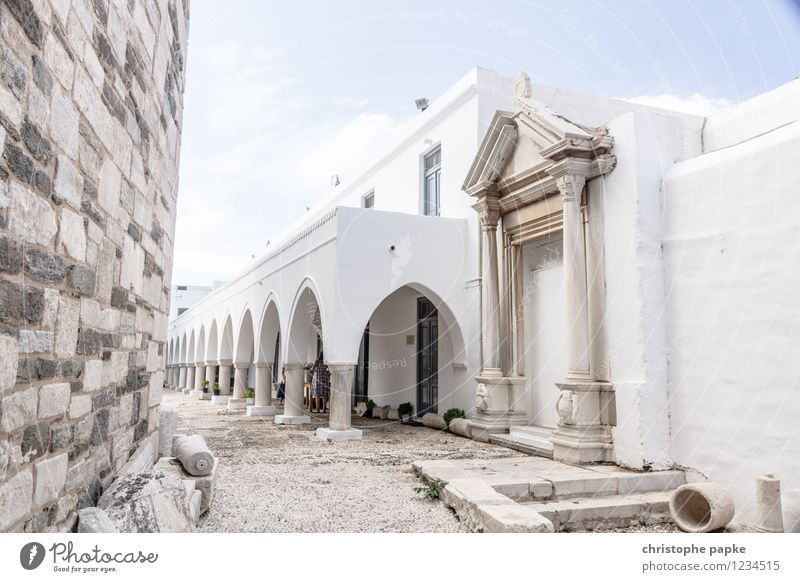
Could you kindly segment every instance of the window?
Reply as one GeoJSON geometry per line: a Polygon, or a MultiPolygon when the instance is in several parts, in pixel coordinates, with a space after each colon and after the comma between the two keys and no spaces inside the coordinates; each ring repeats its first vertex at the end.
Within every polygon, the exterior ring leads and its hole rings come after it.
{"type": "Polygon", "coordinates": [[[187,290],[187,286],[183,286],[179,285],[178,287],[177,285],[177,290],[180,291],[185,291],[187,290]]]}
{"type": "Polygon", "coordinates": [[[423,165],[424,176],[423,191],[423,215],[438,216],[440,213],[440,183],[441,161],[441,147],[437,148],[424,156],[423,165]]]}
{"type": "Polygon", "coordinates": [[[179,307],[177,310],[177,315],[179,316],[181,315],[189,309],[190,308],[183,307],[179,307]]]}
{"type": "Polygon", "coordinates": [[[374,208],[375,200],[375,196],[374,191],[370,191],[362,197],[362,208],[374,208]]]}

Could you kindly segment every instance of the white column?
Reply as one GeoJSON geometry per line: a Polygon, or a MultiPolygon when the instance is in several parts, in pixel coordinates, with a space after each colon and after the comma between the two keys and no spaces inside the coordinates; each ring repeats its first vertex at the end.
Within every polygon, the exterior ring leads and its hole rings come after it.
{"type": "Polygon", "coordinates": [[[591,380],[589,357],[588,297],[587,292],[585,243],[583,223],[581,212],[581,196],[585,182],[584,176],[569,175],[557,178],[557,184],[562,197],[563,219],[563,247],[564,251],[563,264],[565,301],[567,310],[568,339],[567,354],[568,374],[567,378],[584,381],[591,380]]]}
{"type": "Polygon", "coordinates": [[[352,405],[352,394],[354,363],[327,363],[330,375],[331,387],[331,399],[330,404],[329,427],[325,428],[318,428],[316,432],[317,437],[329,440],[345,440],[360,439],[363,431],[351,427],[352,405]]]}
{"type": "Polygon", "coordinates": [[[499,298],[498,257],[496,240],[499,217],[499,206],[495,198],[487,198],[480,214],[483,245],[482,278],[482,305],[483,375],[490,375],[503,376],[499,361],[499,313],[500,305],[499,298]]]}
{"type": "Polygon", "coordinates": [[[186,376],[187,368],[185,364],[181,364],[179,367],[179,376],[177,389],[181,390],[186,387],[186,376]]]}
{"type": "Polygon", "coordinates": [[[565,300],[567,313],[567,359],[568,371],[564,382],[556,384],[560,391],[557,403],[559,418],[558,426],[551,437],[554,459],[574,464],[611,461],[612,441],[608,407],[613,405],[613,386],[606,382],[595,382],[590,370],[590,339],[589,330],[585,238],[581,207],[581,199],[586,177],[578,175],[557,176],[556,182],[562,197],[564,259],[563,263],[565,300]]]}
{"type": "Polygon", "coordinates": [[[233,364],[235,369],[234,378],[234,386],[233,395],[228,402],[228,410],[242,410],[246,409],[246,403],[245,392],[247,385],[247,374],[249,366],[249,362],[237,362],[233,364]]]}
{"type": "Polygon", "coordinates": [[[230,360],[220,360],[219,362],[220,366],[219,381],[221,395],[230,395],[231,391],[231,383],[230,379],[232,363],[230,360]]]}
{"type": "Polygon", "coordinates": [[[276,412],[276,408],[272,404],[272,395],[271,384],[272,368],[266,363],[256,362],[255,395],[255,405],[247,407],[247,416],[274,416],[276,412]]]}
{"type": "Polygon", "coordinates": [[[284,405],[284,414],[275,416],[275,424],[301,424],[310,423],[310,417],[304,414],[303,401],[304,370],[301,363],[287,363],[285,367],[286,369],[286,383],[284,405]]]}
{"type": "Polygon", "coordinates": [[[202,395],[202,384],[205,374],[205,368],[204,363],[200,362],[195,364],[194,383],[194,387],[192,395],[197,396],[202,395]]]}
{"type": "Polygon", "coordinates": [[[186,367],[186,382],[183,391],[185,393],[189,393],[193,390],[194,384],[195,368],[194,364],[189,363],[186,367]]]}
{"type": "Polygon", "coordinates": [[[477,384],[474,415],[470,420],[470,435],[478,440],[488,441],[489,435],[495,433],[506,433],[511,425],[525,422],[525,413],[514,411],[512,401],[513,387],[515,383],[524,382],[524,378],[508,377],[502,368],[500,360],[500,328],[501,314],[499,292],[499,263],[497,243],[497,229],[500,218],[499,196],[496,191],[487,190],[482,193],[478,202],[472,207],[479,212],[482,233],[481,282],[482,365],[480,374],[476,379],[477,384]]]}

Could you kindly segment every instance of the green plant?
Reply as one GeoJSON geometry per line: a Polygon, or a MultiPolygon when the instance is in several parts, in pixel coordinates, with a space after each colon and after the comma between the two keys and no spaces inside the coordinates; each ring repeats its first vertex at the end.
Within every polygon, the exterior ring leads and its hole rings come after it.
{"type": "Polygon", "coordinates": [[[213,393],[216,397],[217,396],[220,394],[220,388],[219,383],[215,382],[212,386],[213,393]]]}
{"type": "Polygon", "coordinates": [[[209,381],[206,379],[205,378],[202,382],[202,390],[205,394],[208,390],[209,384],[209,381]]]}
{"type": "Polygon", "coordinates": [[[413,405],[409,402],[399,404],[398,409],[398,414],[402,416],[410,416],[413,412],[413,405]]]}
{"type": "Polygon", "coordinates": [[[254,398],[255,396],[255,390],[251,389],[246,389],[245,392],[245,397],[248,398],[254,398]]]}
{"type": "Polygon", "coordinates": [[[461,409],[455,408],[451,408],[444,413],[443,418],[447,426],[448,426],[453,419],[458,418],[465,418],[465,412],[461,409]]]}
{"type": "Polygon", "coordinates": [[[426,480],[422,486],[414,487],[414,490],[417,494],[421,494],[429,500],[435,500],[440,498],[442,492],[447,484],[447,482],[441,479],[437,478],[432,480],[426,480]]]}
{"type": "Polygon", "coordinates": [[[365,403],[367,411],[371,412],[375,406],[375,402],[371,399],[367,399],[365,403]]]}

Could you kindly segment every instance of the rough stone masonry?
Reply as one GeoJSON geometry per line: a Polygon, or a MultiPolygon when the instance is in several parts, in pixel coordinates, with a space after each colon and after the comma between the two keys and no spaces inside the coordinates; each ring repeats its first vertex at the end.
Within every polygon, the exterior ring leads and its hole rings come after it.
{"type": "Polygon", "coordinates": [[[188,0],[1,0],[0,5],[0,345],[0,531],[73,531],[78,508],[92,506],[137,445],[147,441],[158,447],[158,408],[163,386],[168,305],[172,260],[189,13],[188,0]]]}

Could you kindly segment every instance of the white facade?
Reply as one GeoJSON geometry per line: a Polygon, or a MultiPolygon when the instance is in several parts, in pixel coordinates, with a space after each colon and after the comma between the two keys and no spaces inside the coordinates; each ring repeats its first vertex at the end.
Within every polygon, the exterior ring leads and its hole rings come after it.
{"type": "Polygon", "coordinates": [[[173,320],[193,306],[199,301],[212,292],[215,286],[191,285],[172,285],[170,292],[170,302],[169,321],[173,320]]]}
{"type": "Polygon", "coordinates": [[[716,480],[735,493],[738,521],[753,518],[755,477],[771,471],[782,480],[787,528],[800,528],[800,442],[793,413],[797,408],[797,330],[796,257],[800,247],[794,209],[800,178],[796,163],[800,149],[800,83],[796,82],[708,119],[539,86],[516,85],[493,72],[476,68],[421,115],[407,137],[353,183],[343,187],[262,259],[169,324],[170,384],[198,391],[203,379],[218,380],[223,395],[233,391],[230,407],[242,407],[245,386],[256,388],[256,408],[272,412],[268,387],[275,367],[287,367],[287,402],[280,421],[303,422],[301,365],[314,361],[318,333],[332,374],[331,430],[343,436],[356,436],[349,423],[353,378],[366,325],[369,329],[368,396],[379,404],[413,403],[416,413],[431,387],[418,371],[424,322],[418,316],[418,301],[425,296],[438,310],[435,409],[463,408],[472,419],[475,439],[527,425],[552,433],[556,456],[575,461],[607,460],[636,469],[686,468],[692,478],[716,480]],[[423,216],[424,157],[437,146],[441,148],[440,216],[423,216]],[[359,208],[366,193],[375,192],[374,209],[359,208]],[[590,456],[570,457],[578,449],[595,451],[590,456]]]}

